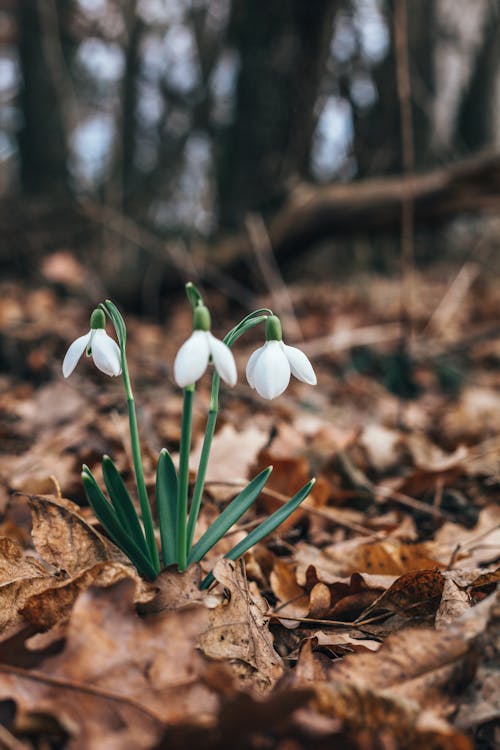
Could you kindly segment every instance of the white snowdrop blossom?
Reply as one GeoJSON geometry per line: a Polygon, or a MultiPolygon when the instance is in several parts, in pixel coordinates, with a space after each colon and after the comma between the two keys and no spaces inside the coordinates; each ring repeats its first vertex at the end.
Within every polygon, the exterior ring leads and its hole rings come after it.
{"type": "Polygon", "coordinates": [[[222,341],[218,339],[208,330],[210,326],[210,318],[206,307],[200,306],[194,310],[194,330],[190,337],[186,340],[177,353],[174,363],[174,377],[177,384],[182,388],[194,384],[205,372],[211,357],[217,373],[228,385],[235,386],[237,379],[237,371],[234,357],[229,347],[222,341]]]}
{"type": "Polygon", "coordinates": [[[69,377],[74,370],[84,351],[86,351],[87,356],[92,356],[94,362],[98,369],[110,376],[117,376],[121,374],[121,354],[118,345],[104,330],[105,320],[104,313],[100,310],[95,310],[91,317],[91,328],[88,333],[76,339],[67,350],[62,367],[64,377],[69,377]]]}
{"type": "Polygon", "coordinates": [[[252,353],[248,361],[246,369],[246,376],[249,384],[264,398],[270,400],[279,396],[286,390],[292,374],[302,382],[312,385],[317,383],[316,374],[307,356],[298,348],[286,345],[281,339],[281,326],[278,318],[271,315],[266,324],[266,335],[268,339],[264,345],[252,353]]]}

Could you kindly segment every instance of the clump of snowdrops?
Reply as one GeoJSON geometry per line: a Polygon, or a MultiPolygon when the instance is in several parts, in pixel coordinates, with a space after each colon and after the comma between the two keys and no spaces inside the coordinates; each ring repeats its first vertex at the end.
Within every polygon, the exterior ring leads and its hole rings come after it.
{"type": "MultiPolygon", "coordinates": [[[[68,349],[63,364],[63,375],[69,377],[84,352],[92,358],[97,367],[110,377],[122,375],[127,400],[131,444],[140,514],[111,458],[105,455],[101,461],[106,495],[87,466],[82,468],[82,481],[89,504],[109,536],[145,578],[154,580],[163,568],[175,564],[180,572],[200,561],[253,504],[263,489],[272,470],[271,466],[259,473],[226,507],[202,536],[194,542],[197,522],[201,506],[208,462],[219,409],[218,397],[221,380],[231,387],[237,383],[237,370],[231,348],[244,333],[259,325],[264,325],[266,342],[250,356],[246,369],[247,382],[265,399],[274,399],[285,391],[292,374],[304,383],[315,384],[317,376],[303,351],[283,343],[280,319],[267,308],[259,309],[246,316],[221,340],[212,335],[210,313],[196,287],[190,283],[185,288],[193,313],[193,331],[175,356],[174,377],[184,395],[178,469],[166,448],[159,453],[156,477],[156,505],[161,544],[161,555],[156,542],[155,527],[144,477],[135,405],[126,356],[127,331],[123,318],[114,303],[106,299],[91,315],[89,332],[75,340],[68,349]],[[211,396],[200,460],[192,494],[189,499],[189,457],[191,445],[193,405],[196,383],[204,374],[210,362],[213,363],[211,396]],[[107,317],[115,328],[118,344],[105,332],[107,317]]],[[[254,529],[224,556],[235,561],[254,545],[276,529],[308,496],[315,480],[311,479],[291,499],[254,529]]],[[[201,584],[207,588],[213,579],[210,573],[201,584]]]]}

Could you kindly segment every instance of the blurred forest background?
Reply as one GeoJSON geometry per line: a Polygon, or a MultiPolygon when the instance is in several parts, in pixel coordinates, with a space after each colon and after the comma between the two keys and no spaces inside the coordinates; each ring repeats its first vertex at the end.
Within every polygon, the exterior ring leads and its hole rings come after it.
{"type": "Polygon", "coordinates": [[[482,256],[490,261],[497,244],[500,177],[500,2],[493,0],[110,0],[0,0],[0,227],[2,234],[1,266],[4,276],[36,277],[41,270],[55,278],[72,274],[63,254],[69,249],[88,272],[86,290],[92,298],[104,291],[132,306],[155,315],[160,312],[162,294],[190,278],[212,283],[243,303],[247,288],[258,288],[264,274],[255,257],[272,251],[286,279],[335,276],[359,267],[377,270],[397,270],[401,256],[421,262],[482,256]]]}

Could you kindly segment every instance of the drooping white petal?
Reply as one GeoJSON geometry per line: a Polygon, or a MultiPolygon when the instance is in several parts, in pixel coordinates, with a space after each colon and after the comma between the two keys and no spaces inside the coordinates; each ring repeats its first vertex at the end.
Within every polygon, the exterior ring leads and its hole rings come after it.
{"type": "Polygon", "coordinates": [[[262,350],[253,367],[252,376],[254,383],[254,387],[261,396],[266,399],[273,399],[282,394],[288,385],[290,378],[290,366],[286,357],[278,341],[271,340],[266,342],[262,350]]]}
{"type": "Polygon", "coordinates": [[[207,368],[210,354],[210,350],[208,334],[206,331],[196,330],[192,334],[184,343],[179,350],[174,361],[174,376],[175,380],[180,387],[185,387],[194,383],[201,377],[207,368]]]}
{"type": "Polygon", "coordinates": [[[254,372],[255,366],[260,355],[264,349],[264,345],[260,347],[252,353],[247,363],[246,370],[246,377],[249,384],[254,390],[255,387],[254,376],[254,372]]]}
{"type": "Polygon", "coordinates": [[[89,341],[90,341],[92,332],[90,330],[88,333],[76,339],[70,346],[67,351],[63,361],[62,369],[64,377],[67,378],[73,372],[89,341]]]}
{"type": "Polygon", "coordinates": [[[222,379],[230,386],[235,386],[237,379],[237,371],[234,357],[229,347],[222,341],[214,337],[209,331],[208,336],[210,350],[215,368],[222,379]]]}
{"type": "Polygon", "coordinates": [[[116,342],[108,335],[104,329],[98,329],[93,332],[91,343],[92,357],[96,366],[104,373],[111,376],[118,376],[121,372],[121,359],[120,350],[116,342]]]}
{"type": "Polygon", "coordinates": [[[286,345],[281,341],[282,348],[290,365],[292,373],[296,378],[305,383],[312,385],[316,385],[317,381],[316,375],[310,362],[306,355],[298,348],[286,345]]]}

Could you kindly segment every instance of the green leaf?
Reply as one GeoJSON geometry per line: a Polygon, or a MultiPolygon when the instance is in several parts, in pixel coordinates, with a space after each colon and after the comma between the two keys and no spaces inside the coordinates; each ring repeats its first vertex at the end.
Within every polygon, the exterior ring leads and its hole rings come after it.
{"type": "Polygon", "coordinates": [[[115,304],[111,300],[107,300],[99,305],[106,313],[110,318],[114,326],[119,342],[120,348],[123,353],[126,342],[126,327],[122,316],[115,304]]]}
{"type": "Polygon", "coordinates": [[[188,558],[188,564],[195,562],[199,562],[205,555],[241,517],[255,501],[265,485],[272,470],[272,465],[257,475],[239,494],[225,509],[211,525],[194,546],[191,551],[188,558]]]}
{"type": "MultiPolygon", "coordinates": [[[[228,559],[235,560],[245,554],[249,549],[275,530],[278,526],[286,520],[291,514],[308,496],[316,480],[312,479],[291,498],[290,500],[252,531],[239,543],[232,548],[224,557],[228,559]]],[[[214,576],[211,572],[202,582],[200,588],[205,589],[209,587],[214,580],[214,576]]]]}
{"type": "Polygon", "coordinates": [[[167,450],[163,449],[160,453],[157,467],[156,482],[156,495],[161,541],[163,562],[165,566],[177,562],[176,535],[177,531],[177,507],[178,485],[177,473],[171,457],[167,450]]]}
{"type": "Polygon", "coordinates": [[[110,457],[105,455],[102,461],[103,478],[110,498],[121,526],[143,551],[145,555],[149,556],[148,550],[143,529],[133,502],[119,473],[110,457]]]}
{"type": "Polygon", "coordinates": [[[158,573],[151,561],[129,536],[122,526],[115,511],[98,485],[88,467],[84,466],[82,473],[82,480],[86,496],[96,516],[117,546],[122,550],[135,566],[140,574],[151,580],[155,579],[158,573]]]}

